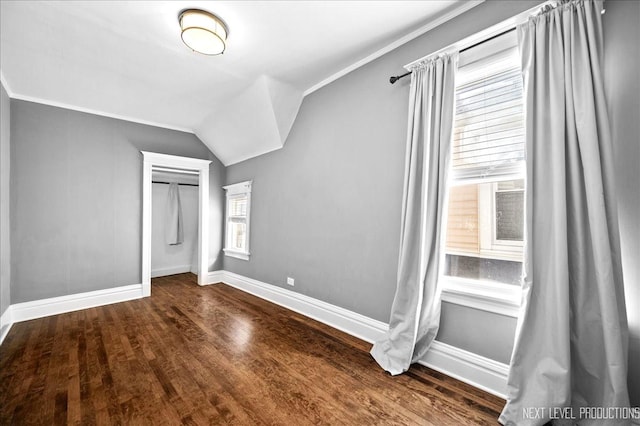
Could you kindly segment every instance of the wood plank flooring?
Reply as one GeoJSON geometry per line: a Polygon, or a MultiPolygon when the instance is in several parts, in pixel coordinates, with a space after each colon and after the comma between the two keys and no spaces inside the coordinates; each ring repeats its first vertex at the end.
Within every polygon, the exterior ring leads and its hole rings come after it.
{"type": "Polygon", "coordinates": [[[504,401],[432,370],[417,365],[404,375],[392,377],[380,369],[368,353],[369,344],[310,319],[222,284],[199,287],[191,273],[153,279],[152,297],[14,324],[0,350],[0,424],[82,424],[172,425],[185,424],[285,425],[495,425],[504,401]]]}

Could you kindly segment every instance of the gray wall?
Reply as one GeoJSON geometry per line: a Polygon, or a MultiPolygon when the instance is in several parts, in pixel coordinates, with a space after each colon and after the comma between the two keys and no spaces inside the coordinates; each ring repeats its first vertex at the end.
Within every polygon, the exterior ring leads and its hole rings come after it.
{"type": "Polygon", "coordinates": [[[456,347],[464,348],[482,356],[507,364],[509,363],[513,345],[513,337],[515,336],[516,320],[499,314],[482,311],[447,302],[443,302],[441,306],[441,324],[438,333],[437,340],[444,342],[456,347]]]}
{"type": "MultiPolygon", "coordinates": [[[[28,102],[11,100],[11,257],[12,271],[11,294],[13,303],[140,283],[141,257],[141,222],[142,150],[213,160],[212,200],[223,198],[221,187],[224,177],[224,168],[195,135],[28,102]]],[[[212,223],[213,248],[221,245],[221,220],[212,223]]],[[[217,261],[210,269],[219,269],[221,262],[217,261]]]]}
{"type": "Polygon", "coordinates": [[[640,275],[639,271],[640,247],[640,71],[640,1],[605,1],[606,12],[604,16],[605,66],[605,86],[608,99],[612,133],[614,143],[617,178],[623,269],[630,332],[629,369],[629,387],[632,406],[640,406],[640,275]]]}
{"type": "MultiPolygon", "coordinates": [[[[382,321],[387,322],[395,290],[399,240],[409,82],[406,78],[392,86],[388,82],[389,76],[403,73],[403,65],[486,28],[540,3],[536,1],[485,3],[341,78],[305,98],[284,149],[227,167],[227,184],[253,179],[251,222],[251,258],[248,262],[226,257],[223,265],[227,270],[302,293],[382,321]],[[286,287],[286,276],[295,277],[295,287],[286,287]]],[[[437,339],[501,361],[509,360],[516,319],[446,304],[443,308],[442,328],[437,339]],[[479,324],[485,324],[482,334],[474,332],[479,324]]]]}
{"type": "Polygon", "coordinates": [[[224,241],[224,211],[226,202],[224,190],[222,188],[226,181],[226,168],[211,152],[207,158],[212,161],[209,171],[209,186],[210,190],[209,207],[209,221],[210,225],[209,238],[209,271],[223,270],[223,252],[222,252],[224,241]]]}
{"type": "Polygon", "coordinates": [[[0,315],[3,314],[11,303],[10,292],[10,284],[11,276],[10,263],[11,259],[10,246],[10,210],[9,210],[10,198],[10,100],[4,86],[0,85],[0,315]]]}
{"type": "MultiPolygon", "coordinates": [[[[402,65],[441,48],[536,5],[538,1],[516,2],[485,2],[485,3],[306,97],[284,149],[227,168],[227,184],[253,178],[251,258],[248,262],[225,257],[225,269],[314,297],[383,321],[387,321],[394,292],[399,239],[400,209],[408,92],[408,78],[391,87],[386,78],[403,72],[402,65]],[[287,275],[297,279],[293,289],[284,285],[287,275]]],[[[633,404],[640,405],[640,278],[638,274],[640,190],[639,97],[638,60],[640,2],[610,1],[605,2],[605,73],[617,162],[624,275],[631,332],[630,351],[630,385],[633,404]]],[[[515,327],[515,319],[444,303],[439,340],[503,362],[509,360],[515,327]]]]}

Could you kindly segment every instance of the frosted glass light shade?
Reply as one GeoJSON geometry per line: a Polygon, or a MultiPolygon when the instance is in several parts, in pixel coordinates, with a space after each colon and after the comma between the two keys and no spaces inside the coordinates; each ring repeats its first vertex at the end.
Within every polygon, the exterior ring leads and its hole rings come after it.
{"type": "Polygon", "coordinates": [[[194,51],[208,55],[217,55],[223,53],[225,49],[228,30],[220,18],[206,11],[195,9],[189,9],[182,12],[179,17],[179,21],[181,28],[181,37],[184,43],[194,51]]]}

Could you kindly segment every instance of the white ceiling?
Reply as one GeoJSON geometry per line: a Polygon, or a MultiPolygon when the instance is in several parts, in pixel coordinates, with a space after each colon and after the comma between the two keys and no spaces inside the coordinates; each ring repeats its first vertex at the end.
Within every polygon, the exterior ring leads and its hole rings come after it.
{"type": "MultiPolygon", "coordinates": [[[[207,129],[206,124],[232,100],[253,87],[264,76],[273,83],[264,87],[285,87],[288,94],[296,91],[302,94],[316,88],[332,76],[400,39],[419,35],[433,22],[470,8],[468,2],[457,0],[440,1],[90,1],[1,1],[0,6],[0,69],[13,97],[41,101],[157,125],[209,135],[203,140],[226,165],[250,157],[251,151],[243,143],[239,153],[234,153],[233,141],[228,136],[216,138],[214,129],[207,129]],[[201,8],[219,15],[229,26],[228,50],[222,55],[213,57],[196,54],[183,45],[179,34],[178,13],[185,8],[201,8]]],[[[282,110],[297,113],[296,100],[282,110]]],[[[276,118],[279,126],[296,118],[276,118]]],[[[280,135],[282,147],[289,128],[280,135]]]]}

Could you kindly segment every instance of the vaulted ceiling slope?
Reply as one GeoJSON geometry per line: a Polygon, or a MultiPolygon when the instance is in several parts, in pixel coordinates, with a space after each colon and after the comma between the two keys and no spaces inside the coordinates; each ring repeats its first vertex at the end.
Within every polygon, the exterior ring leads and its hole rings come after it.
{"type": "Polygon", "coordinates": [[[4,1],[0,2],[0,67],[4,84],[14,98],[37,101],[195,133],[226,166],[283,147],[304,95],[339,76],[342,70],[348,69],[399,41],[405,41],[426,31],[433,23],[466,10],[478,3],[455,0],[432,1],[65,1],[4,1]],[[200,8],[218,14],[229,26],[228,48],[222,56],[205,56],[190,51],[180,40],[178,14],[186,8],[200,8]]]}

